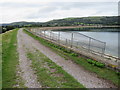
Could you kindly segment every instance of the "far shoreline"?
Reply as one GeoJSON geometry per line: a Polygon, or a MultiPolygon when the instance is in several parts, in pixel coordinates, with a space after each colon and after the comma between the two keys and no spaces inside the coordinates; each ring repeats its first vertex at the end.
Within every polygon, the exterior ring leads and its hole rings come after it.
{"type": "Polygon", "coordinates": [[[83,26],[79,25],[81,26],[63,26],[49,27],[30,27],[33,28],[39,28],[39,30],[58,30],[65,29],[69,29],[82,28],[99,28],[97,29],[102,28],[120,28],[120,26],[116,25],[106,26],[99,25],[91,26],[83,26]]]}

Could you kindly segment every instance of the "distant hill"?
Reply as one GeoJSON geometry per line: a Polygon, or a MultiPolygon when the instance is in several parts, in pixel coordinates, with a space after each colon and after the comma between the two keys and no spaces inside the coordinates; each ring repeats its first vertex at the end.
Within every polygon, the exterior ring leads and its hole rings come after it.
{"type": "Polygon", "coordinates": [[[23,21],[19,22],[15,22],[8,24],[4,24],[1,26],[9,25],[18,26],[16,25],[21,26],[69,26],[74,25],[72,26],[77,25],[118,25],[118,16],[96,16],[92,17],[87,17],[73,18],[75,17],[60,19],[53,20],[46,22],[27,22],[23,21]]]}
{"type": "Polygon", "coordinates": [[[110,17],[106,16],[97,16],[95,17],[88,17],[74,18],[63,18],[65,19],[52,20],[48,22],[44,23],[45,24],[49,26],[69,26],[74,25],[72,26],[77,25],[118,25],[118,16],[108,16],[110,17]]]}
{"type": "Polygon", "coordinates": [[[53,20],[46,22],[27,22],[23,21],[19,22],[15,22],[6,24],[0,24],[0,27],[2,27],[2,30],[0,30],[4,32],[9,30],[11,29],[23,27],[47,27],[62,26],[76,26],[80,25],[83,26],[87,25],[87,26],[91,25],[89,26],[100,25],[119,25],[120,23],[118,23],[119,20],[117,19],[120,19],[118,16],[96,16],[92,17],[83,17],[77,18],[79,17],[75,18],[73,17],[69,18],[59,19],[53,20]]]}
{"type": "Polygon", "coordinates": [[[22,26],[31,26],[40,25],[42,23],[40,22],[27,22],[24,21],[20,22],[15,22],[10,24],[10,25],[17,26],[17,25],[22,26]]]}
{"type": "Polygon", "coordinates": [[[11,24],[0,24],[0,26],[6,26],[11,24]]]}

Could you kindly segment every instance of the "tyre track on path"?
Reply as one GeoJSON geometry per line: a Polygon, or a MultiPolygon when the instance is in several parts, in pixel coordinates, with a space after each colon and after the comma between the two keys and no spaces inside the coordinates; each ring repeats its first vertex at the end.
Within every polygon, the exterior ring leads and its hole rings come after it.
{"type": "Polygon", "coordinates": [[[40,88],[41,86],[39,82],[37,82],[37,76],[33,73],[35,73],[31,67],[30,68],[31,62],[31,61],[27,59],[25,50],[24,46],[24,42],[26,39],[21,32],[21,30],[19,30],[18,33],[17,38],[18,42],[18,46],[19,60],[19,67],[21,72],[19,72],[21,77],[22,77],[22,78],[24,82],[26,87],[31,88],[40,88]]]}

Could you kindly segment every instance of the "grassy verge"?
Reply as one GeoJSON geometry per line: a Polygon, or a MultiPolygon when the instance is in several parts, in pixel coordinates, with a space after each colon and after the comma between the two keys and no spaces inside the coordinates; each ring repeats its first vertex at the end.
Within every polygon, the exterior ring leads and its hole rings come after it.
{"type": "Polygon", "coordinates": [[[28,57],[32,62],[32,66],[36,72],[36,73],[38,77],[39,82],[42,84],[42,87],[59,88],[57,87],[62,88],[84,88],[84,86],[82,85],[70,75],[64,71],[61,67],[57,65],[48,58],[43,54],[37,50],[35,51],[37,52],[31,53],[33,52],[29,52],[27,55],[28,57]]]}
{"type": "Polygon", "coordinates": [[[95,66],[92,64],[88,63],[87,58],[86,58],[82,56],[78,55],[75,53],[71,51],[67,50],[63,47],[61,47],[52,43],[48,41],[43,39],[43,38],[38,37],[26,31],[25,32],[32,37],[37,40],[42,44],[48,47],[49,47],[57,53],[62,56],[68,60],[68,59],[73,61],[79,65],[84,67],[85,69],[95,73],[99,76],[97,77],[103,78],[107,80],[108,80],[113,83],[117,86],[118,86],[118,83],[120,79],[118,76],[120,75],[114,71],[111,70],[104,67],[105,68],[102,68],[95,66]]]}
{"type": "Polygon", "coordinates": [[[14,30],[6,32],[7,33],[2,34],[2,88],[12,88],[15,84],[16,86],[17,82],[16,80],[18,77],[16,76],[16,72],[18,71],[16,71],[18,63],[19,63],[18,60],[17,45],[17,33],[18,29],[14,29],[14,30]]]}
{"type": "Polygon", "coordinates": [[[2,87],[2,34],[0,34],[0,90],[2,87]]]}

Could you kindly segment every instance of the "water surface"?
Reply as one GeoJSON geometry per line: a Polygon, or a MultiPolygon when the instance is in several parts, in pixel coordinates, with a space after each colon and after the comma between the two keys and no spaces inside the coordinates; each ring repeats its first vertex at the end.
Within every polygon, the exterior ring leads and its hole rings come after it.
{"type": "MultiPolygon", "coordinates": [[[[60,31],[61,32],[61,36],[64,38],[72,39],[71,38],[71,34],[69,33],[73,32],[76,33],[80,33],[88,36],[94,38],[103,42],[107,42],[106,43],[105,53],[108,54],[115,56],[119,57],[118,56],[118,34],[120,34],[120,32],[106,32],[109,31],[111,31],[112,29],[113,28],[108,28],[110,29],[106,29],[108,30],[105,32],[96,32],[96,30],[98,31],[98,29],[95,30],[95,28],[93,31],[95,32],[87,31],[82,31],[76,30],[78,31],[72,30],[70,28],[70,32],[69,30],[66,31],[62,30],[64,31],[60,31]]],[[[79,35],[77,36],[78,35],[74,36],[77,37],[74,39],[82,40],[79,35]]],[[[104,29],[99,29],[99,31],[104,31],[104,29]]],[[[58,33],[59,31],[55,31],[53,32],[58,33]]],[[[114,29],[112,30],[114,31],[119,29],[114,29]]]]}

